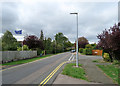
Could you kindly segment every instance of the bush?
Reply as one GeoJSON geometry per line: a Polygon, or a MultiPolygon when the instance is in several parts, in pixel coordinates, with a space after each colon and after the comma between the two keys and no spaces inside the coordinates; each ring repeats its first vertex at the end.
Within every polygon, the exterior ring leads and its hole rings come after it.
{"type": "Polygon", "coordinates": [[[37,49],[37,55],[38,55],[42,54],[42,50],[38,48],[37,49]]]}
{"type": "Polygon", "coordinates": [[[86,54],[88,55],[92,55],[92,49],[88,48],[86,48],[86,54]]]}
{"type": "Polygon", "coordinates": [[[86,49],[83,49],[83,54],[87,55],[86,54],[86,49]]]}
{"type": "Polygon", "coordinates": [[[79,48],[79,52],[82,53],[83,53],[83,48],[79,48]]]}
{"type": "MultiPolygon", "coordinates": [[[[23,45],[23,50],[30,50],[27,45],[23,45]]],[[[22,47],[17,47],[17,51],[22,51],[22,47]]]]}
{"type": "Polygon", "coordinates": [[[23,45],[23,50],[29,50],[28,46],[27,45],[23,45]]]}
{"type": "Polygon", "coordinates": [[[104,53],[103,57],[105,61],[110,62],[111,60],[108,53],[104,53]]]}
{"type": "Polygon", "coordinates": [[[17,47],[17,51],[22,51],[22,47],[17,47]]]}

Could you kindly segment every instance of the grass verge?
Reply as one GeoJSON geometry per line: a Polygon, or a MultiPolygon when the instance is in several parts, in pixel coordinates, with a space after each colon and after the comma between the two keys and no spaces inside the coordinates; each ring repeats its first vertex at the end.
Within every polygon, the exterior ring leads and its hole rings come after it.
{"type": "Polygon", "coordinates": [[[94,60],[91,62],[99,63],[99,60],[94,60]]]}
{"type": "Polygon", "coordinates": [[[15,65],[22,64],[30,62],[41,59],[47,57],[54,55],[52,53],[51,55],[47,55],[40,57],[36,57],[29,59],[22,60],[16,61],[11,62],[2,64],[3,66],[6,65],[15,65]]]}
{"type": "Polygon", "coordinates": [[[113,79],[113,81],[118,83],[119,79],[118,81],[118,70],[119,70],[118,66],[112,65],[113,64],[109,65],[97,65],[99,68],[103,70],[103,72],[113,79]]]}
{"type": "Polygon", "coordinates": [[[75,66],[75,63],[70,63],[68,64],[64,67],[64,68],[62,72],[63,75],[67,75],[72,77],[81,79],[89,81],[88,80],[86,76],[86,74],[84,70],[85,69],[83,69],[81,64],[80,63],[78,68],[76,67],[72,67],[75,66]]]}
{"type": "Polygon", "coordinates": [[[111,63],[103,60],[102,60],[94,60],[91,62],[98,63],[111,63]]]}

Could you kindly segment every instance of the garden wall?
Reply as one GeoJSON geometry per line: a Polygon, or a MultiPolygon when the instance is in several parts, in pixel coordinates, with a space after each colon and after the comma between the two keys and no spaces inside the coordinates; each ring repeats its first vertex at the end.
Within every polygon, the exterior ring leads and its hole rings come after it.
{"type": "Polygon", "coordinates": [[[7,62],[14,61],[18,60],[31,58],[37,56],[37,51],[0,51],[1,54],[2,52],[2,57],[1,56],[0,59],[2,58],[2,61],[3,63],[7,62]]]}

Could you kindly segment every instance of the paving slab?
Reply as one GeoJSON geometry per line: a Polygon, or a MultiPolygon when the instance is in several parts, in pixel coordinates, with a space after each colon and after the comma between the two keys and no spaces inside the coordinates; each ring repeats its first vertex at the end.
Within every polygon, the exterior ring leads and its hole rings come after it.
{"type": "Polygon", "coordinates": [[[60,74],[59,74],[53,84],[100,84],[98,83],[89,82],[84,80],[74,78],[66,75],[60,74]]]}

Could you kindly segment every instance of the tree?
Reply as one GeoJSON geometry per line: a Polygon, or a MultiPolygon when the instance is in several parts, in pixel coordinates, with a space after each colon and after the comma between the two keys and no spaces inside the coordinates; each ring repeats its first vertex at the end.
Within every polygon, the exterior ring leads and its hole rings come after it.
{"type": "Polygon", "coordinates": [[[63,44],[63,43],[68,41],[68,38],[63,35],[63,33],[60,33],[60,32],[56,34],[55,37],[56,43],[60,43],[63,44]]]}
{"type": "Polygon", "coordinates": [[[78,37],[78,48],[85,48],[85,45],[89,44],[88,40],[84,37],[80,37],[79,39],[78,37]]]}
{"type": "Polygon", "coordinates": [[[17,50],[17,48],[18,44],[16,38],[15,40],[15,36],[14,38],[11,32],[7,30],[2,37],[2,46],[3,50],[17,50]]]}
{"type": "Polygon", "coordinates": [[[64,45],[64,49],[66,52],[67,48],[68,48],[72,49],[71,48],[69,48],[73,46],[71,42],[69,41],[67,42],[65,42],[64,45]]]}
{"type": "MultiPolygon", "coordinates": [[[[66,48],[70,47],[68,45],[72,46],[70,42],[66,36],[63,35],[63,33],[61,33],[60,32],[55,35],[55,40],[56,40],[56,48],[59,47],[59,49],[62,49],[62,51],[66,51],[66,48]],[[67,44],[69,44],[67,45],[67,44]],[[61,48],[60,48],[61,47],[61,48]]],[[[61,52],[61,50],[60,51],[61,52]]]]}
{"type": "Polygon", "coordinates": [[[51,43],[52,39],[49,37],[46,42],[46,49],[48,49],[48,51],[51,47],[51,43]]]}
{"type": "Polygon", "coordinates": [[[113,59],[113,58],[119,60],[120,60],[120,52],[119,54],[120,50],[120,27],[119,29],[118,25],[115,24],[112,28],[111,26],[110,29],[106,30],[106,29],[102,32],[104,33],[102,33],[97,36],[98,40],[99,38],[98,47],[104,48],[103,49],[107,54],[108,52],[112,63],[113,59]]]}
{"type": "Polygon", "coordinates": [[[39,38],[34,35],[29,35],[31,36],[26,36],[24,39],[23,44],[28,46],[30,50],[31,49],[34,49],[39,48],[43,50],[44,46],[43,47],[43,42],[42,41],[38,39],[39,38]]]}
{"type": "Polygon", "coordinates": [[[57,44],[62,43],[63,43],[63,36],[64,38],[63,33],[59,33],[55,35],[55,39],[57,44]]]}
{"type": "Polygon", "coordinates": [[[52,53],[56,53],[56,44],[54,39],[52,43],[51,42],[52,48],[52,53]]]}
{"type": "Polygon", "coordinates": [[[56,47],[56,53],[60,53],[63,52],[63,45],[61,44],[57,44],[56,47]]]}
{"type": "Polygon", "coordinates": [[[45,46],[46,44],[45,49],[47,54],[50,53],[48,54],[52,53],[52,41],[51,43],[52,39],[50,37],[46,40],[45,41],[45,46]]]}
{"type": "Polygon", "coordinates": [[[44,35],[42,30],[41,29],[40,39],[39,39],[42,43],[43,44],[43,48],[41,48],[43,51],[46,45],[46,40],[44,40],[44,35]]]}
{"type": "Polygon", "coordinates": [[[46,51],[47,41],[46,36],[44,42],[43,40],[44,48],[46,51]]]}
{"type": "Polygon", "coordinates": [[[87,48],[96,49],[96,44],[88,44],[84,47],[87,48]]]}
{"type": "Polygon", "coordinates": [[[2,51],[2,39],[0,37],[0,51],[2,51]]]}
{"type": "Polygon", "coordinates": [[[87,48],[91,48],[92,50],[92,45],[90,44],[88,44],[84,47],[87,48]]]}
{"type": "Polygon", "coordinates": [[[40,40],[43,41],[44,39],[43,31],[41,29],[40,40]]]}

